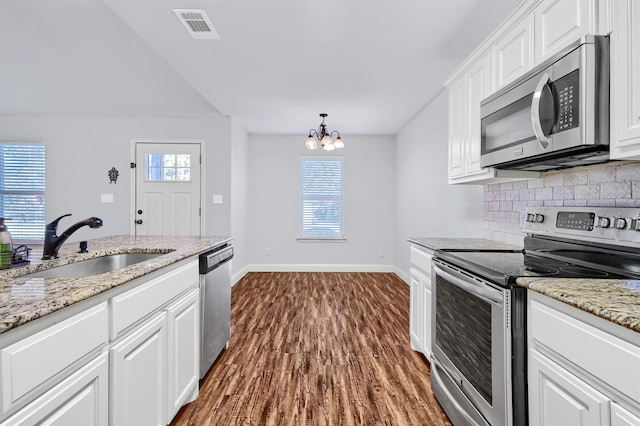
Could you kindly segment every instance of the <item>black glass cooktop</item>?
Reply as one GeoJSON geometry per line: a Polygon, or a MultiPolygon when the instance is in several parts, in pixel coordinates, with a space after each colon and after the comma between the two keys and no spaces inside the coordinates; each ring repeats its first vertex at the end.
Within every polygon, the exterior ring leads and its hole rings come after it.
{"type": "Polygon", "coordinates": [[[566,261],[543,257],[519,251],[436,251],[436,257],[447,261],[495,283],[506,285],[513,282],[517,277],[546,277],[569,278],[623,278],[627,276],[621,274],[584,266],[566,261]]]}

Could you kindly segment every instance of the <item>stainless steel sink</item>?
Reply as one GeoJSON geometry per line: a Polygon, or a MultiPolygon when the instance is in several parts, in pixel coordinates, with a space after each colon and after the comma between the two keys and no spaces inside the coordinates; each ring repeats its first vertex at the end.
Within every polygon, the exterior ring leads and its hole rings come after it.
{"type": "Polygon", "coordinates": [[[73,278],[84,277],[101,274],[124,268],[134,264],[150,260],[165,253],[123,253],[104,256],[76,262],[40,271],[22,275],[19,277],[30,278],[73,278]]]}

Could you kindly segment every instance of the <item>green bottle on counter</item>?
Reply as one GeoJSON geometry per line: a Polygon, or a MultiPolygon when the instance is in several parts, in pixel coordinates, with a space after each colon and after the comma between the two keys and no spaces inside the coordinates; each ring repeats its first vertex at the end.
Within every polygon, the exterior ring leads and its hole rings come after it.
{"type": "Polygon", "coordinates": [[[0,218],[0,269],[5,269],[11,267],[13,246],[12,237],[4,221],[10,219],[0,218]]]}

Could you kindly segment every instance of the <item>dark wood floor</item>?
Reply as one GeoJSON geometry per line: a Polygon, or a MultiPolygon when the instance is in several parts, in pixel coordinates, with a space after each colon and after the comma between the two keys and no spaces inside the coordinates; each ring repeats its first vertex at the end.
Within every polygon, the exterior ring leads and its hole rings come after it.
{"type": "Polygon", "coordinates": [[[429,366],[422,356],[411,350],[409,344],[409,287],[394,274],[378,273],[250,273],[234,286],[232,292],[232,331],[229,347],[216,362],[204,380],[197,400],[183,408],[173,421],[173,425],[451,425],[431,392],[429,366]]]}

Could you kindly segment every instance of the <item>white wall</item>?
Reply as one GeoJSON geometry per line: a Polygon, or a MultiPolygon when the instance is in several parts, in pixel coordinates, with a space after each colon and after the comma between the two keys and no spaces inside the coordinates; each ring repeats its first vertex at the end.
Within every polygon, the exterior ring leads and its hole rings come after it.
{"type": "Polygon", "coordinates": [[[397,172],[396,205],[397,228],[395,247],[397,272],[406,280],[409,272],[409,244],[406,237],[459,237],[470,238],[483,236],[483,185],[447,185],[448,163],[448,99],[446,90],[443,90],[415,117],[403,127],[396,137],[396,166],[397,172]]]}
{"type": "Polygon", "coordinates": [[[180,139],[200,139],[205,141],[205,201],[204,205],[206,228],[204,233],[208,235],[230,235],[231,231],[229,202],[217,207],[210,203],[213,194],[223,194],[226,200],[230,200],[231,151],[230,144],[231,126],[230,119],[111,118],[79,117],[56,117],[0,116],[0,138],[25,138],[40,139],[45,142],[46,156],[46,213],[48,221],[66,213],[72,213],[73,217],[64,219],[59,226],[62,230],[76,221],[91,216],[97,216],[103,219],[105,225],[99,229],[82,228],[70,240],[75,241],[103,236],[130,234],[131,144],[131,140],[137,138],[180,139]],[[107,173],[114,166],[120,173],[117,184],[110,184],[107,173]],[[114,193],[114,204],[101,203],[100,198],[101,193],[114,193]]]}
{"type": "Polygon", "coordinates": [[[231,150],[231,183],[230,188],[231,192],[230,205],[231,235],[234,239],[234,258],[232,261],[232,282],[234,283],[242,277],[246,272],[246,268],[248,261],[248,237],[247,230],[248,220],[247,216],[248,208],[248,169],[247,165],[248,155],[248,133],[240,126],[236,120],[232,119],[231,150]]]}
{"type": "Polygon", "coordinates": [[[328,153],[305,150],[305,135],[250,135],[249,137],[249,151],[248,160],[249,174],[248,219],[249,263],[263,270],[276,270],[283,265],[296,265],[289,268],[304,269],[307,264],[311,269],[322,270],[322,265],[333,265],[324,270],[348,269],[347,265],[356,265],[356,270],[391,270],[394,260],[395,218],[395,147],[394,138],[390,136],[344,136],[346,148],[328,153]],[[307,155],[340,155],[345,157],[345,214],[344,221],[346,242],[318,243],[298,242],[299,226],[299,157],[307,155]],[[384,257],[378,255],[382,248],[384,257]],[[271,255],[266,254],[268,248],[271,255]]]}

